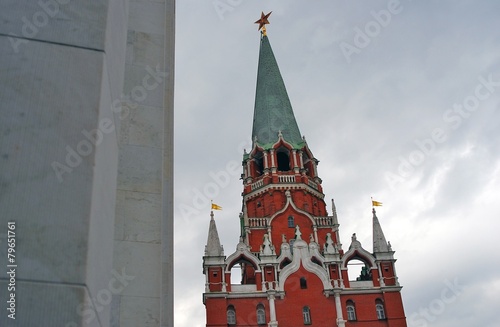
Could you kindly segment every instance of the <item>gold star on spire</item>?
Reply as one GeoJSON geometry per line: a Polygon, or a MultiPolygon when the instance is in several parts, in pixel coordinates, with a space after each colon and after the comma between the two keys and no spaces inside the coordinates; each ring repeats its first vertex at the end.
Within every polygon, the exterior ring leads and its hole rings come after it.
{"type": "Polygon", "coordinates": [[[266,35],[266,29],[265,25],[268,24],[270,24],[268,20],[269,17],[272,12],[272,11],[267,14],[261,13],[261,18],[254,23],[259,24],[259,29],[258,27],[259,32],[261,29],[264,36],[266,35]]]}

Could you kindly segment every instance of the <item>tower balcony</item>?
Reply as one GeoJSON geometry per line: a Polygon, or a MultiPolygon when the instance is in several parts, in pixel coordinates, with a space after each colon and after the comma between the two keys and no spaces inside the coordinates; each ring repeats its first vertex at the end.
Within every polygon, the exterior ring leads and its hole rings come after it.
{"type": "MultiPolygon", "coordinates": [[[[257,218],[248,218],[248,223],[249,227],[253,229],[258,228],[267,229],[268,227],[269,222],[269,218],[263,217],[259,217],[257,218]]],[[[317,226],[332,226],[332,227],[336,224],[333,216],[327,216],[323,217],[314,217],[316,227],[317,226]]]]}
{"type": "Polygon", "coordinates": [[[271,184],[298,184],[302,183],[308,186],[312,189],[316,191],[322,192],[322,189],[319,183],[312,178],[308,176],[291,173],[274,172],[276,173],[267,174],[260,176],[253,182],[247,182],[248,191],[252,192],[259,189],[271,184]]]}
{"type": "Polygon", "coordinates": [[[336,224],[333,216],[328,216],[324,217],[314,217],[315,223],[316,221],[316,226],[333,226],[336,224]]]}
{"type": "Polygon", "coordinates": [[[294,175],[278,175],[278,183],[296,183],[296,176],[294,175]]]}

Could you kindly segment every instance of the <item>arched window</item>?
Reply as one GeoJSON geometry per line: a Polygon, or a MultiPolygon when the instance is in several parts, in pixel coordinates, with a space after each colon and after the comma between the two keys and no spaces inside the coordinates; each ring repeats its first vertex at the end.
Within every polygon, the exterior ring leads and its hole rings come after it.
{"type": "Polygon", "coordinates": [[[383,320],[386,319],[384,307],[383,302],[379,299],[377,299],[376,302],[376,309],[377,317],[379,320],[383,320]]]}
{"type": "Polygon", "coordinates": [[[368,281],[372,280],[372,276],[370,266],[359,258],[354,258],[347,263],[349,281],[368,281]]]}
{"type": "Polygon", "coordinates": [[[301,277],[300,280],[300,288],[303,289],[307,289],[307,281],[305,277],[301,277]]]}
{"type": "Polygon", "coordinates": [[[310,177],[314,177],[314,164],[312,159],[305,153],[304,152],[302,156],[303,164],[303,168],[305,169],[306,175],[310,177]]]}
{"type": "Polygon", "coordinates": [[[291,228],[295,228],[294,217],[295,216],[290,215],[288,218],[288,227],[291,228]]]}
{"type": "Polygon", "coordinates": [[[279,149],[276,155],[277,156],[278,170],[279,171],[290,171],[290,161],[289,154],[288,150],[284,149],[279,149]]]}
{"type": "Polygon", "coordinates": [[[303,307],[303,316],[304,324],[311,324],[311,319],[310,308],[308,306],[304,306],[306,307],[303,307]]]}
{"type": "Polygon", "coordinates": [[[266,323],[265,310],[263,305],[262,304],[258,304],[256,314],[257,312],[257,324],[260,325],[265,325],[266,323]]]}
{"type": "Polygon", "coordinates": [[[356,319],[356,313],[354,303],[354,302],[350,300],[346,302],[347,316],[347,320],[350,321],[355,321],[356,319]]]}
{"type": "Polygon", "coordinates": [[[262,175],[264,170],[264,160],[262,152],[259,152],[254,155],[255,163],[255,171],[256,175],[255,176],[257,177],[262,175]]]}
{"type": "Polygon", "coordinates": [[[236,323],[236,316],[234,306],[230,305],[227,309],[227,321],[228,325],[235,325],[236,323]]]}

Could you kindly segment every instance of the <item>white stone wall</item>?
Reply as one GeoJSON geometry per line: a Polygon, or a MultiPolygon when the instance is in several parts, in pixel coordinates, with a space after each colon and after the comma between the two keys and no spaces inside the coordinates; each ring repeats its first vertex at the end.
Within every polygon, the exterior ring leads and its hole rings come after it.
{"type": "MultiPolygon", "coordinates": [[[[172,228],[172,169],[165,157],[171,159],[173,87],[173,1],[151,1],[3,0],[0,16],[0,266],[6,263],[7,221],[16,221],[17,288],[16,320],[8,319],[6,308],[0,308],[0,326],[172,326],[171,270],[162,269],[171,258],[172,228]],[[148,95],[126,114],[116,103],[135,87],[143,85],[148,95]],[[96,144],[92,144],[88,132],[99,130],[96,144]],[[168,73],[155,89],[152,83],[162,76],[156,70],[168,73]],[[151,68],[153,78],[142,84],[148,73],[147,67],[151,68]]],[[[0,303],[7,303],[7,281],[6,268],[0,270],[0,303]]]]}
{"type": "Polygon", "coordinates": [[[121,125],[119,135],[119,144],[120,152],[118,169],[115,234],[114,267],[117,270],[125,267],[128,272],[136,277],[124,292],[113,297],[113,308],[115,319],[111,326],[131,327],[140,326],[173,326],[172,277],[172,232],[173,227],[172,208],[172,136],[167,132],[173,129],[172,103],[173,97],[173,10],[173,1],[130,0],[129,5],[129,17],[124,84],[123,93],[128,98],[129,110],[121,116],[121,125]]]}

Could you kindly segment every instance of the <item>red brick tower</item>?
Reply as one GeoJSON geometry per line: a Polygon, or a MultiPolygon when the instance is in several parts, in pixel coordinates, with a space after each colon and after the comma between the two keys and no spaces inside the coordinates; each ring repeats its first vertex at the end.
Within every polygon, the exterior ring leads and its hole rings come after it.
{"type": "Polygon", "coordinates": [[[243,156],[243,211],[240,215],[241,229],[240,241],[234,253],[225,258],[212,212],[203,265],[207,285],[202,298],[206,307],[207,327],[224,326],[311,326],[406,327],[406,322],[399,285],[395,270],[394,252],[385,238],[376,214],[373,209],[373,254],[364,249],[354,234],[348,250],[344,252],[339,237],[339,226],[335,206],[332,199],[332,214],[328,214],[317,169],[318,161],[301,135],[279,70],[265,30],[261,38],[253,127],[253,148],[243,156]],[[348,279],[348,263],[355,261],[361,264],[358,278],[348,279]],[[230,273],[235,267],[240,267],[241,276],[230,273]]]}

